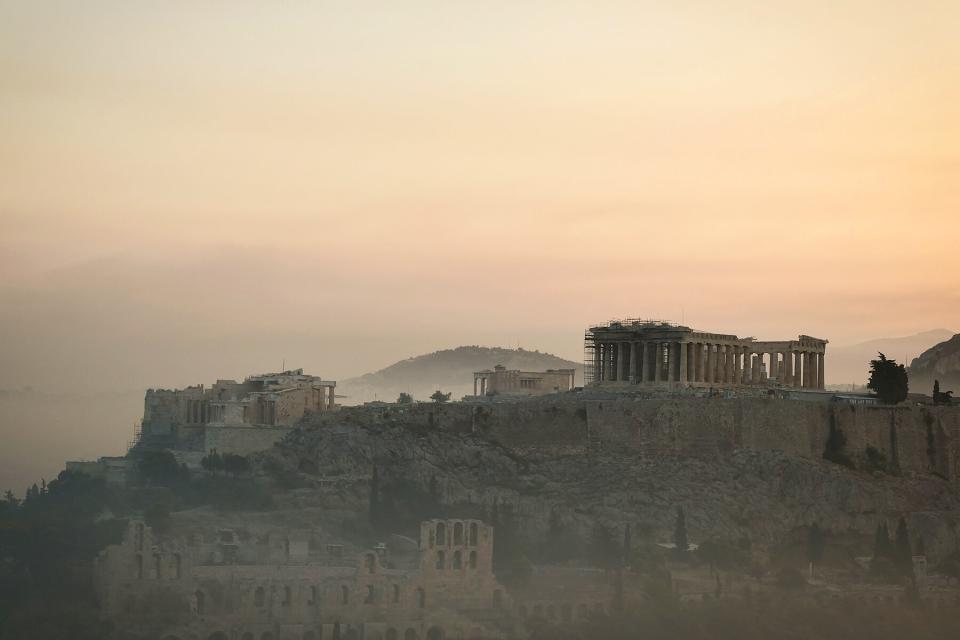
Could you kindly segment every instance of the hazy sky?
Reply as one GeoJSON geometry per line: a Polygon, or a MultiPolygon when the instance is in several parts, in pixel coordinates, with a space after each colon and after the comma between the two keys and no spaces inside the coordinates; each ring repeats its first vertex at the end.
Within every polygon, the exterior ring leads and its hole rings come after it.
{"type": "Polygon", "coordinates": [[[0,388],[77,384],[86,390],[181,385],[294,365],[337,379],[382,367],[401,357],[461,344],[522,345],[581,360],[583,327],[615,317],[653,317],[773,340],[810,333],[839,344],[960,324],[960,4],[956,0],[549,2],[92,1],[0,1],[0,388]]]}

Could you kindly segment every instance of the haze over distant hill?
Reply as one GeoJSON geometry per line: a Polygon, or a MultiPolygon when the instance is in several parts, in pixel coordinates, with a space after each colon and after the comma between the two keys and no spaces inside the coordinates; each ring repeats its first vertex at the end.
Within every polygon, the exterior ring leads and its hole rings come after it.
{"type": "Polygon", "coordinates": [[[931,394],[935,379],[940,382],[941,391],[952,391],[960,396],[960,334],[957,334],[925,351],[910,363],[910,387],[914,392],[931,394]]]}
{"type": "Polygon", "coordinates": [[[338,382],[337,393],[344,396],[342,404],[357,404],[373,400],[394,401],[401,392],[411,393],[416,400],[426,400],[437,389],[452,393],[452,400],[473,393],[473,373],[499,364],[511,369],[538,371],[549,369],[576,368],[576,384],[581,385],[583,381],[583,368],[581,363],[567,360],[551,354],[521,349],[511,349],[496,347],[462,346],[414,357],[396,363],[378,371],[338,382]]]}
{"type": "Polygon", "coordinates": [[[879,351],[901,363],[908,364],[910,360],[935,345],[952,337],[954,332],[944,329],[936,329],[904,337],[875,339],[852,345],[836,347],[832,345],[828,346],[826,364],[826,376],[828,384],[865,384],[867,380],[870,360],[875,359],[879,351]]]}

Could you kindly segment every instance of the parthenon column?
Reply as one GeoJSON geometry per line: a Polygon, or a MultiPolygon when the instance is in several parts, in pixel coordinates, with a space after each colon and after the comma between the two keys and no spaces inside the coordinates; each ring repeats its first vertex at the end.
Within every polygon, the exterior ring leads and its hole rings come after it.
{"type": "Polygon", "coordinates": [[[695,382],[702,382],[702,345],[698,341],[690,344],[691,360],[693,365],[692,380],[695,382]]]}
{"type": "Polygon", "coordinates": [[[705,369],[704,382],[712,383],[714,378],[715,358],[714,346],[711,342],[706,345],[706,364],[705,369]]]}
{"type": "Polygon", "coordinates": [[[651,379],[650,370],[650,360],[651,342],[644,342],[640,344],[642,349],[641,358],[641,382],[647,382],[651,379]]]}
{"type": "Polygon", "coordinates": [[[802,365],[803,371],[802,384],[802,388],[809,388],[810,384],[810,369],[811,371],[809,353],[810,352],[804,351],[802,353],[802,365]]]}
{"type": "Polygon", "coordinates": [[[688,344],[685,342],[681,342],[679,346],[679,356],[680,360],[679,367],[679,382],[683,384],[687,383],[688,379],[688,344]]]}
{"type": "Polygon", "coordinates": [[[629,382],[634,385],[637,381],[638,369],[638,364],[637,360],[638,354],[637,343],[631,340],[630,344],[629,365],[630,369],[629,374],[629,382]]]}
{"type": "Polygon", "coordinates": [[[678,374],[679,366],[678,357],[679,353],[678,344],[672,341],[667,344],[667,356],[668,360],[667,369],[665,380],[669,382],[673,382],[678,380],[678,374]]]}
{"type": "Polygon", "coordinates": [[[781,353],[782,359],[782,364],[780,372],[780,383],[785,386],[791,384],[792,380],[792,367],[789,355],[789,351],[784,351],[781,353]]]}
{"type": "Polygon", "coordinates": [[[615,361],[615,343],[606,343],[605,350],[605,364],[604,366],[605,372],[604,381],[612,381],[616,380],[615,361]]]}
{"type": "Polygon", "coordinates": [[[769,355],[770,361],[770,366],[768,372],[768,378],[775,378],[779,380],[779,371],[778,360],[779,354],[775,351],[771,351],[769,355]]]}
{"type": "Polygon", "coordinates": [[[716,351],[715,376],[714,380],[716,384],[724,384],[725,360],[725,355],[724,346],[721,344],[716,344],[716,351]]]}
{"type": "Polygon", "coordinates": [[[791,353],[791,359],[793,366],[792,387],[798,388],[802,386],[802,362],[799,351],[793,350],[791,353]]]}
{"type": "Polygon", "coordinates": [[[659,382],[661,378],[662,366],[662,347],[660,342],[653,342],[651,345],[651,364],[653,371],[653,382],[659,382]]]}
{"type": "Polygon", "coordinates": [[[594,341],[594,367],[593,382],[602,382],[602,343],[594,341]]]}
{"type": "Polygon", "coordinates": [[[761,363],[762,353],[753,353],[751,359],[751,383],[755,385],[761,383],[761,363]]]}
{"type": "Polygon", "coordinates": [[[629,364],[627,361],[627,342],[621,342],[617,344],[617,380],[627,380],[627,368],[629,364]]]}
{"type": "Polygon", "coordinates": [[[825,352],[820,352],[818,358],[818,377],[819,389],[825,389],[825,352]]]}

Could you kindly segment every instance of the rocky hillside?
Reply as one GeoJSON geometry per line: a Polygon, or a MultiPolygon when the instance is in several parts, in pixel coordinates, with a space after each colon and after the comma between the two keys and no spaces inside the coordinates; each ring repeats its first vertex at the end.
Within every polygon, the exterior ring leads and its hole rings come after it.
{"type": "Polygon", "coordinates": [[[266,464],[285,470],[300,483],[315,489],[301,492],[299,508],[323,504],[331,508],[363,513],[375,466],[378,474],[379,495],[397,501],[396,514],[409,514],[431,502],[458,513],[485,517],[509,509],[531,549],[555,522],[587,541],[597,521],[620,532],[627,523],[657,541],[669,542],[677,508],[684,508],[692,542],[749,540],[759,548],[773,548],[789,539],[802,539],[804,528],[815,522],[836,536],[847,537],[850,557],[869,554],[872,537],[880,518],[907,517],[913,536],[920,536],[933,563],[957,551],[960,499],[952,484],[934,474],[890,474],[853,470],[840,465],[778,451],[737,449],[720,456],[639,456],[618,446],[573,453],[557,449],[526,453],[506,447],[491,437],[412,425],[399,415],[376,421],[366,420],[347,409],[337,415],[312,419],[265,456],[266,464]]]}
{"type": "Polygon", "coordinates": [[[344,395],[343,404],[358,404],[374,400],[394,401],[401,392],[411,393],[416,400],[426,400],[436,389],[451,393],[454,399],[473,393],[473,373],[499,364],[511,369],[541,371],[546,369],[573,368],[577,370],[577,384],[583,384],[582,364],[564,359],[555,355],[522,349],[509,349],[496,347],[463,346],[414,357],[396,363],[378,371],[338,382],[337,394],[344,395]]]}
{"type": "Polygon", "coordinates": [[[866,383],[869,373],[869,362],[877,357],[877,353],[881,352],[900,362],[905,362],[905,358],[910,358],[953,336],[953,332],[946,329],[937,329],[902,337],[876,339],[846,346],[836,346],[831,344],[828,349],[826,377],[830,385],[862,385],[866,383]]]}
{"type": "Polygon", "coordinates": [[[911,362],[909,371],[911,391],[930,394],[935,380],[939,380],[942,391],[951,390],[960,397],[960,333],[925,351],[911,362]]]}

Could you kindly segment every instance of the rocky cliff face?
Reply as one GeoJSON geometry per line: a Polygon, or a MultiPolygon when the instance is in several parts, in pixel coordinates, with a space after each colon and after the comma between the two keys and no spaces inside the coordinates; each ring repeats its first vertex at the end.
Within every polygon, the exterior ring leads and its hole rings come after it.
{"type": "MultiPolygon", "coordinates": [[[[692,541],[749,539],[758,546],[775,546],[814,522],[839,535],[850,535],[860,547],[852,551],[869,555],[871,537],[880,519],[907,516],[915,539],[921,536],[933,563],[957,550],[960,501],[956,487],[938,472],[854,470],[797,452],[792,445],[781,449],[762,443],[709,448],[709,453],[667,448],[643,449],[622,438],[588,446],[532,447],[520,437],[505,445],[492,432],[481,429],[457,431],[434,421],[433,426],[396,414],[373,418],[346,410],[338,416],[326,416],[305,424],[267,456],[285,468],[301,470],[302,479],[319,487],[321,478],[343,496],[345,483],[354,486],[353,496],[365,495],[356,487],[368,487],[375,466],[384,489],[394,483],[411,483],[450,508],[489,514],[495,507],[511,507],[524,534],[534,542],[546,531],[552,516],[587,539],[596,520],[621,530],[628,523],[658,540],[669,541],[677,507],[684,507],[692,541]]],[[[684,441],[684,422],[664,421],[667,440],[684,441]]],[[[571,414],[588,424],[595,408],[571,414]]],[[[677,406],[660,405],[657,414],[677,412],[677,406]]],[[[798,426],[802,438],[811,432],[806,424],[798,426]]],[[[523,432],[525,425],[517,421],[515,429],[523,432]]],[[[363,509],[361,497],[353,508],[363,509]]]]}
{"type": "Polygon", "coordinates": [[[941,392],[951,390],[956,394],[960,395],[960,333],[951,338],[932,347],[911,362],[909,370],[911,391],[918,393],[931,393],[935,379],[940,381],[941,392]]]}

